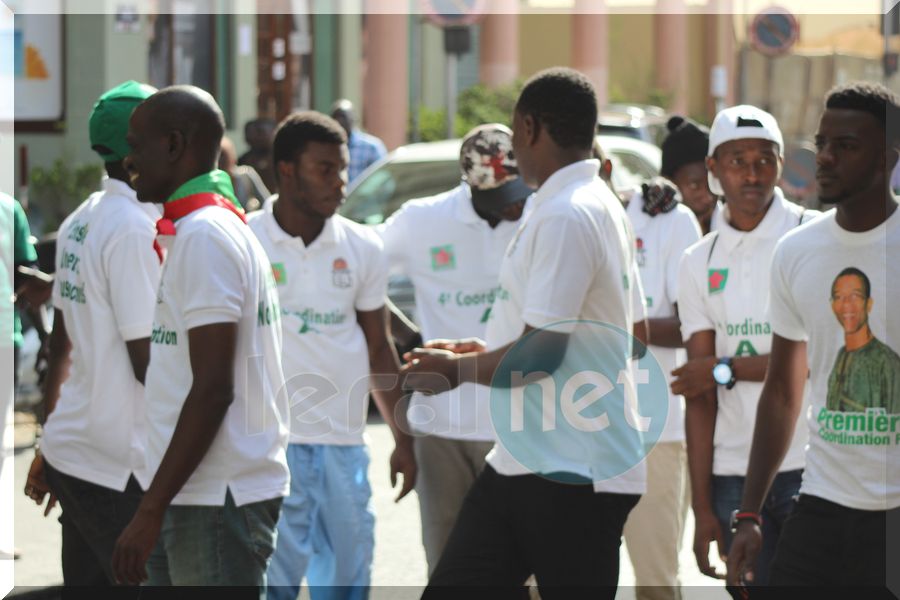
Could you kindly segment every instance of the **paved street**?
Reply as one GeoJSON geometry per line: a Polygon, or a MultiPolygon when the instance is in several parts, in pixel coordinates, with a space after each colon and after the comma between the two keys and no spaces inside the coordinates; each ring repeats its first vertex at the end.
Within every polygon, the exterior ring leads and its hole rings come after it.
{"type": "MultiPolygon", "coordinates": [[[[395,492],[390,487],[387,464],[392,445],[389,430],[381,422],[372,422],[368,430],[372,459],[370,473],[377,519],[372,599],[417,599],[426,580],[426,564],[421,544],[417,498],[413,493],[399,503],[394,502],[395,492]]],[[[47,519],[21,492],[32,457],[31,449],[25,448],[31,440],[31,429],[21,422],[16,429],[16,444],[19,449],[14,459],[15,541],[23,556],[15,564],[15,586],[47,586],[61,583],[62,579],[59,561],[60,547],[59,508],[55,509],[47,519]]],[[[723,600],[729,598],[721,584],[701,575],[697,569],[689,543],[683,547],[681,555],[682,580],[688,588],[684,592],[684,598],[704,600],[723,600]]],[[[634,599],[634,577],[626,551],[623,547],[618,600],[634,599]]],[[[685,539],[691,539],[693,521],[689,521],[685,539]]]]}

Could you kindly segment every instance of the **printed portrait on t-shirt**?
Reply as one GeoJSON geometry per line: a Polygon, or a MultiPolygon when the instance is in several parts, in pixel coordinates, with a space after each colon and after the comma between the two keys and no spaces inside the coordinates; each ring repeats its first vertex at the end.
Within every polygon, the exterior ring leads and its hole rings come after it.
{"type": "Polygon", "coordinates": [[[844,332],[844,346],[839,350],[829,377],[826,404],[827,409],[848,412],[864,412],[870,408],[881,408],[892,414],[900,413],[900,356],[892,349],[878,339],[870,327],[869,318],[873,305],[870,281],[865,273],[853,266],[842,270],[834,279],[831,289],[831,308],[844,332]]]}

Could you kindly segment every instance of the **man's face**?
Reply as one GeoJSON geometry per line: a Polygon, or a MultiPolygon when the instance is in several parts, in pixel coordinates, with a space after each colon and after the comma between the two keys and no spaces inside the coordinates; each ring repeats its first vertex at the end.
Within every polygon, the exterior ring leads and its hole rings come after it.
{"type": "Polygon", "coordinates": [[[871,310],[873,302],[871,298],[866,298],[863,282],[858,275],[844,275],[836,280],[833,286],[831,299],[832,309],[845,334],[849,335],[857,332],[867,325],[868,314],[871,310]]]}
{"type": "Polygon", "coordinates": [[[709,215],[715,207],[716,197],[709,191],[706,164],[702,161],[698,161],[681,166],[674,174],[673,181],[681,193],[684,204],[700,219],[709,215]]]}
{"type": "Polygon", "coordinates": [[[707,167],[718,179],[722,187],[727,202],[741,208],[754,211],[766,206],[774,194],[774,189],[781,174],[781,161],[776,143],[767,140],[755,139],[738,139],[721,144],[716,150],[713,157],[707,158],[707,167]]]}
{"type": "Polygon", "coordinates": [[[886,157],[885,132],[875,117],[865,112],[847,109],[826,109],[821,118],[815,138],[817,171],[816,178],[819,199],[824,203],[838,203],[857,194],[886,185],[886,157]]]}
{"type": "Polygon", "coordinates": [[[533,123],[531,117],[525,118],[518,110],[514,111],[512,127],[512,143],[513,153],[516,160],[520,176],[529,187],[536,188],[538,187],[537,177],[532,166],[534,158],[529,138],[533,130],[533,123]]]}
{"type": "Polygon", "coordinates": [[[347,145],[317,142],[309,142],[301,154],[290,163],[279,163],[280,189],[280,197],[289,199],[298,210],[311,217],[325,219],[332,217],[344,200],[348,178],[347,168],[349,160],[347,145]]]}
{"type": "Polygon", "coordinates": [[[126,138],[131,149],[130,154],[122,161],[128,173],[131,187],[135,190],[139,201],[159,203],[166,201],[175,190],[171,180],[171,165],[168,159],[170,150],[169,137],[152,125],[150,112],[145,105],[139,105],[132,114],[129,123],[129,128],[126,138]]]}

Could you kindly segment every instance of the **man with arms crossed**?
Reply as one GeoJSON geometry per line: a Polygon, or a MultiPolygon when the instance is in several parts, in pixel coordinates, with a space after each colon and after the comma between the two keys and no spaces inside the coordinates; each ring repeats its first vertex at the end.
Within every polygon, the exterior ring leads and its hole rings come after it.
{"type": "Polygon", "coordinates": [[[399,361],[389,340],[385,299],[387,268],[381,241],[373,230],[334,213],[345,198],[347,159],[346,134],[337,122],[321,113],[309,111],[291,114],[281,123],[275,135],[273,157],[280,194],[248,221],[270,260],[279,292],[284,348],[282,359],[291,411],[290,434],[287,456],[291,472],[291,493],[285,500],[279,524],[276,550],[268,570],[268,599],[295,600],[305,575],[313,598],[367,598],[374,547],[374,520],[368,476],[369,456],[363,435],[370,392],[394,436],[396,447],[391,457],[391,480],[403,473],[403,485],[398,501],[413,488],[416,470],[410,435],[393,418],[401,393],[398,377],[399,361]]]}
{"type": "Polygon", "coordinates": [[[272,552],[282,497],[287,494],[289,475],[285,458],[286,428],[279,394],[283,394],[280,312],[271,265],[243,218],[227,173],[215,169],[225,122],[220,108],[207,92],[192,86],[173,86],[159,91],[141,104],[131,116],[128,138],[132,151],[124,163],[141,202],[164,202],[163,219],[157,224],[161,245],[168,248],[157,296],[146,390],[149,469],[154,476],[131,522],[120,536],[113,555],[113,571],[119,581],[133,583],[148,580],[151,585],[219,585],[256,587],[262,597],[268,560],[272,552]]]}
{"type": "Polygon", "coordinates": [[[801,409],[807,372],[811,381],[811,409],[807,419],[810,441],[799,499],[778,543],[769,583],[780,586],[886,586],[889,551],[896,554],[900,513],[900,413],[888,403],[892,392],[872,385],[850,386],[852,403],[827,406],[829,383],[841,353],[862,357],[875,341],[896,352],[900,349],[900,323],[895,308],[900,289],[900,211],[888,183],[900,149],[900,99],[878,83],[851,83],[830,91],[815,137],[819,199],[836,207],[822,217],[784,237],[776,249],[772,270],[770,305],[773,332],[772,357],[759,405],[746,484],[736,523],[737,532],[728,559],[728,584],[735,585],[758,577],[753,563],[766,539],[758,524],[760,507],[788,447],[801,409]],[[861,346],[851,348],[845,329],[834,317],[851,317],[854,311],[845,307],[853,302],[870,305],[865,328],[871,333],[861,346]]]}

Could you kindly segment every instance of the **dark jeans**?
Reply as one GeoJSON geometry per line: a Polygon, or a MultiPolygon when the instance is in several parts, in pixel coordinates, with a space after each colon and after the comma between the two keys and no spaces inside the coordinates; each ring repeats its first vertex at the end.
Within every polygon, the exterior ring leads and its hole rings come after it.
{"type": "MultiPolygon", "coordinates": [[[[763,536],[762,547],[756,561],[753,582],[747,582],[748,586],[768,585],[770,569],[776,546],[786,520],[793,510],[794,500],[799,493],[802,477],[802,470],[778,472],[764,501],[762,512],[763,523],[762,532],[763,536]]],[[[727,553],[730,548],[732,537],[730,523],[732,511],[740,508],[745,478],[741,476],[713,476],[713,500],[715,513],[721,527],[726,547],[723,552],[727,553]]]]}
{"type": "Polygon", "coordinates": [[[900,538],[900,508],[884,511],[868,511],[849,508],[814,496],[801,495],[793,513],[787,521],[776,551],[771,577],[771,584],[781,586],[816,586],[821,587],[870,586],[885,587],[887,579],[886,564],[891,559],[893,584],[897,583],[897,566],[900,562],[898,542],[900,538]]]}
{"type": "Polygon", "coordinates": [[[276,529],[283,498],[278,498],[236,506],[229,490],[224,506],[171,505],[166,510],[160,536],[147,564],[150,586],[227,586],[248,588],[242,597],[265,598],[266,570],[275,545],[276,529]]]}
{"type": "Polygon", "coordinates": [[[57,498],[62,509],[62,514],[59,520],[62,526],[62,567],[64,584],[68,586],[105,586],[115,584],[111,569],[111,556],[118,537],[131,520],[144,493],[134,477],[130,478],[125,490],[121,492],[85,481],[62,473],[53,468],[44,458],[46,482],[57,498]]]}
{"type": "Polygon", "coordinates": [[[543,600],[579,598],[614,598],[619,574],[619,551],[624,521],[639,499],[638,495],[595,493],[590,484],[564,484],[535,475],[502,476],[487,464],[468,492],[454,527],[422,598],[426,599],[462,597],[458,586],[475,586],[491,589],[491,598],[529,598],[524,583],[532,573],[536,578],[543,600]]]}

